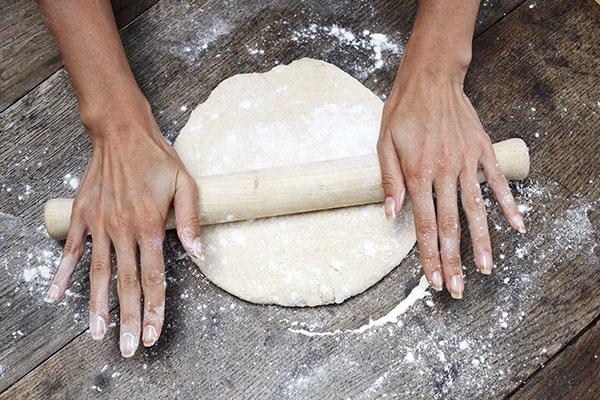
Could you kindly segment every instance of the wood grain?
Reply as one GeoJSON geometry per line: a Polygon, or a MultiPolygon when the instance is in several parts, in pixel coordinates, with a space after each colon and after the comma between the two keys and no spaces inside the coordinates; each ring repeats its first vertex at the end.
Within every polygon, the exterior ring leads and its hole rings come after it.
{"type": "MultiPolygon", "coordinates": [[[[252,305],[228,295],[203,279],[170,234],[167,239],[168,297],[167,325],[157,346],[125,361],[119,356],[114,327],[106,340],[97,344],[81,332],[87,328],[87,257],[74,276],[73,296],[57,308],[41,303],[44,279],[24,282],[21,266],[31,267],[26,254],[49,249],[58,255],[60,247],[37,231],[44,198],[74,194],[63,180],[67,172],[80,176],[89,151],[65,73],[61,70],[2,115],[0,134],[7,146],[0,149],[0,179],[8,185],[0,192],[2,265],[6,272],[0,279],[0,337],[1,389],[7,389],[0,398],[45,398],[112,397],[305,398],[376,397],[386,393],[391,397],[490,398],[509,393],[596,316],[600,301],[597,255],[592,250],[598,234],[598,215],[584,211],[591,199],[598,199],[598,186],[586,183],[598,173],[594,118],[583,99],[599,97],[590,81],[598,48],[597,12],[592,2],[538,1],[533,9],[523,6],[486,31],[475,43],[475,61],[466,86],[494,140],[520,135],[531,145],[533,176],[518,188],[518,199],[534,207],[528,216],[529,232],[525,237],[508,232],[496,208],[491,209],[490,220],[501,228],[493,232],[497,269],[488,279],[473,272],[470,251],[462,235],[468,284],[463,302],[452,302],[446,294],[433,296],[433,308],[419,303],[402,319],[403,326],[392,325],[368,334],[310,338],[287,331],[296,322],[306,322],[308,330],[352,329],[383,315],[395,306],[418,281],[418,260],[414,252],[393,272],[370,290],[340,306],[293,310],[252,305]],[[569,67],[547,70],[540,67],[560,43],[572,43],[559,54],[569,67]],[[529,115],[532,106],[540,110],[558,100],[553,94],[562,93],[560,101],[569,113],[529,115]],[[550,95],[532,98],[532,80],[546,82],[550,95]],[[587,230],[577,229],[571,221],[579,214],[587,230]],[[28,183],[36,197],[22,201],[28,183]],[[563,127],[577,126],[577,139],[563,127]],[[569,79],[574,70],[584,79],[569,79]],[[589,120],[579,122],[579,115],[589,115],[589,120]],[[538,40],[547,34],[549,42],[538,40]]],[[[367,27],[399,40],[408,33],[415,2],[399,5],[382,3],[243,4],[231,12],[210,1],[188,8],[177,2],[162,1],[123,31],[127,52],[140,84],[152,103],[163,133],[173,139],[188,116],[179,106],[194,107],[221,80],[235,73],[260,70],[307,55],[333,62],[359,78],[378,95],[387,93],[393,78],[395,58],[387,54],[384,68],[362,75],[372,64],[368,50],[346,48],[324,34],[312,43],[295,42],[292,34],[314,23],[324,27],[335,22],[359,32],[367,27]],[[250,54],[259,47],[265,54],[250,54]]]]}
{"type": "MultiPolygon", "coordinates": [[[[29,0],[5,0],[0,7],[0,111],[4,110],[9,106],[59,69],[63,65],[57,48],[45,24],[44,18],[35,1],[29,0]]],[[[126,25],[158,0],[113,0],[113,8],[117,24],[120,28],[126,25]]]]}
{"type": "Polygon", "coordinates": [[[600,320],[593,324],[583,335],[570,344],[560,353],[543,366],[534,376],[526,381],[521,389],[510,398],[514,400],[529,399],[564,400],[576,399],[581,400],[597,400],[600,396],[600,320]]]}

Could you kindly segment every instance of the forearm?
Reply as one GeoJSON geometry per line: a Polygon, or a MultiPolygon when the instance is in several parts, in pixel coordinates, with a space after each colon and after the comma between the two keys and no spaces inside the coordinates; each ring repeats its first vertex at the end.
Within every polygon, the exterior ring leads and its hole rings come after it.
{"type": "Polygon", "coordinates": [[[402,68],[408,71],[435,77],[442,75],[450,76],[457,79],[462,79],[471,60],[473,31],[479,4],[479,0],[456,1],[452,0],[420,0],[417,15],[410,38],[407,44],[402,68]]]}
{"type": "Polygon", "coordinates": [[[121,43],[109,0],[38,0],[39,5],[46,17],[50,30],[58,45],[66,68],[69,73],[78,101],[83,122],[88,126],[115,116],[115,111],[142,106],[136,103],[144,103],[143,97],[136,83],[127,61],[123,47],[121,43]]]}

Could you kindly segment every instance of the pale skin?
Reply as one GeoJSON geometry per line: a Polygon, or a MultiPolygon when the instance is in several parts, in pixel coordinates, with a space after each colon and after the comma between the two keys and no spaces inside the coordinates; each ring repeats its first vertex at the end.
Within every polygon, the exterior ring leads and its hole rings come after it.
{"type": "MultiPolygon", "coordinates": [[[[108,296],[111,273],[111,250],[115,252],[120,315],[120,349],[123,357],[132,357],[141,341],[146,346],[153,346],[162,331],[165,302],[165,279],[162,246],[168,208],[174,206],[178,235],[186,251],[196,257],[203,257],[197,209],[197,186],[171,147],[164,141],[147,102],[131,73],[115,24],[109,0],[39,0],[70,76],[79,105],[81,118],[93,145],[93,152],[76,198],[62,259],[47,295],[47,301],[56,302],[63,297],[71,276],[84,250],[86,233],[91,233],[93,246],[90,273],[90,334],[97,341],[104,337],[108,324],[108,296]],[[142,291],[144,299],[143,313],[141,307],[142,291]]],[[[433,289],[442,290],[444,283],[454,298],[461,298],[464,290],[461,267],[457,193],[460,187],[462,204],[468,219],[477,268],[484,274],[491,273],[493,263],[485,210],[477,178],[477,169],[481,167],[511,227],[525,233],[523,221],[504,177],[498,168],[490,141],[461,86],[471,58],[471,43],[478,1],[421,0],[415,24],[390,95],[385,103],[377,149],[379,155],[385,196],[385,213],[392,218],[401,207],[407,192],[411,196],[423,269],[433,289]]]]}
{"type": "Polygon", "coordinates": [[[477,268],[484,274],[492,273],[493,261],[486,212],[477,178],[477,168],[481,168],[510,225],[521,233],[525,233],[525,225],[505,178],[499,168],[492,148],[492,144],[467,96],[463,93],[463,83],[471,57],[471,44],[479,0],[459,1],[420,0],[415,23],[397,74],[391,94],[385,102],[377,150],[380,162],[385,198],[386,215],[392,216],[399,210],[407,192],[412,201],[418,244],[423,269],[433,289],[440,291],[445,284],[452,297],[461,299],[464,291],[459,241],[460,237],[457,195],[459,187],[461,202],[467,218],[477,268]]]}

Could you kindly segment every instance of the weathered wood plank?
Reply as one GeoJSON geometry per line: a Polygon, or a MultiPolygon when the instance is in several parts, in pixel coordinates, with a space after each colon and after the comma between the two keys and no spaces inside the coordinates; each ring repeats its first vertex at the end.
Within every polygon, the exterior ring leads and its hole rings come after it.
{"type": "MultiPolygon", "coordinates": [[[[368,335],[310,339],[286,331],[293,321],[305,321],[315,329],[353,328],[390,310],[414,283],[418,264],[414,254],[375,288],[342,306],[300,311],[250,305],[235,299],[202,280],[188,261],[171,261],[170,280],[179,282],[169,288],[168,325],[158,347],[128,362],[120,359],[114,338],[97,345],[80,336],[2,396],[49,395],[73,397],[91,394],[99,388],[115,397],[128,394],[137,399],[150,393],[170,398],[178,389],[183,397],[204,388],[206,396],[225,397],[278,394],[284,397],[315,395],[311,390],[323,390],[322,399],[364,392],[366,398],[385,393],[401,395],[406,391],[438,396],[487,396],[508,391],[514,384],[510,379],[523,379],[545,356],[531,358],[533,348],[550,341],[549,354],[557,351],[568,338],[581,329],[581,321],[590,320],[598,303],[598,291],[579,281],[593,278],[597,265],[589,265],[589,255],[578,250],[589,248],[594,233],[588,220],[585,231],[577,231],[569,224],[573,214],[587,207],[559,185],[541,175],[532,176],[519,198],[535,207],[532,218],[538,222],[524,239],[500,230],[493,236],[498,251],[506,255],[492,279],[470,278],[466,301],[454,303],[444,296],[435,296],[433,310],[420,305],[404,319],[404,331],[395,325],[368,335]],[[548,316],[543,314],[554,307],[567,318],[547,333],[548,316]],[[568,247],[557,249],[554,232],[569,227],[561,233],[568,247]],[[566,281],[566,288],[555,287],[555,280],[566,281]],[[503,328],[504,324],[517,324],[514,332],[503,328]],[[77,367],[78,375],[71,373],[70,366],[77,367]],[[139,368],[146,359],[147,370],[139,368]],[[573,313],[573,303],[581,309],[573,313]],[[416,357],[411,364],[409,352],[416,357]],[[523,370],[514,369],[524,362],[523,370]],[[511,347],[518,341],[523,347],[511,347]]],[[[173,33],[182,25],[160,26],[151,18],[148,26],[134,29],[126,44],[140,82],[153,103],[163,132],[173,137],[187,115],[179,109],[184,100],[189,107],[204,99],[210,89],[225,77],[241,71],[268,69],[277,60],[286,61],[306,55],[328,59],[364,80],[377,94],[384,94],[394,76],[392,63],[372,74],[360,75],[373,65],[369,52],[341,44],[319,31],[320,46],[289,39],[319,17],[318,26],[329,26],[333,17],[321,8],[305,10],[292,8],[272,11],[297,25],[273,30],[269,17],[256,13],[225,35],[220,21],[203,18],[207,29],[173,33]],[[185,39],[190,50],[178,46],[177,35],[185,39]],[[220,36],[212,42],[205,41],[207,32],[220,36]],[[248,38],[240,45],[235,36],[248,38]],[[255,49],[264,49],[264,54],[252,54],[255,49]]],[[[39,119],[61,127],[61,134],[52,145],[58,156],[47,163],[44,174],[60,184],[40,188],[41,194],[65,194],[59,188],[65,165],[83,167],[86,157],[73,147],[60,154],[66,138],[73,134],[80,146],[86,141],[76,119],[75,105],[72,99],[67,104],[44,106],[37,103],[23,108],[30,116],[34,111],[40,114],[10,128],[20,131],[33,127],[32,135],[18,143],[40,147],[42,130],[39,119]]],[[[476,54],[489,54],[474,67],[468,90],[481,100],[491,79],[498,78],[477,72],[480,64],[493,63],[496,70],[507,70],[509,65],[492,54],[521,45],[521,23],[503,22],[485,34],[502,33],[505,40],[491,47],[476,47],[476,54]]],[[[575,156],[569,150],[552,161],[561,164],[597,161],[591,151],[590,124],[581,131],[584,152],[575,156]]],[[[50,322],[56,335],[73,323],[59,320],[66,310],[55,311],[36,303],[43,311],[27,318],[27,322],[43,316],[42,328],[50,322]]],[[[171,5],[156,9],[184,25],[201,18],[171,5]]],[[[39,221],[40,202],[27,208],[12,201],[10,209],[28,221],[39,221]]],[[[48,337],[29,332],[22,339],[7,342],[23,352],[35,350],[34,341],[48,337]]],[[[57,82],[45,88],[48,98],[70,98],[62,93],[69,90],[63,76],[56,74],[57,82]]],[[[360,8],[348,23],[358,33],[376,17],[360,8]]],[[[577,14],[567,14],[561,23],[576,21],[593,35],[595,31],[577,14]]],[[[549,154],[535,151],[534,160],[543,170],[548,162],[549,154]]],[[[527,96],[520,88],[508,96],[514,106],[527,96]]],[[[481,115],[487,126],[494,121],[497,110],[493,107],[481,115]]],[[[567,55],[576,68],[582,55],[575,50],[567,55]]],[[[500,127],[521,126],[522,121],[506,121],[500,127]]],[[[76,303],[85,311],[85,298],[77,298],[68,304],[76,303]]],[[[589,93],[590,87],[575,86],[576,93],[589,93]]],[[[536,138],[531,131],[521,135],[531,142],[536,138]]],[[[394,29],[391,23],[378,31],[389,33],[394,29]]],[[[565,99],[578,112],[576,99],[565,99]]],[[[76,279],[86,286],[81,269],[76,279]]],[[[57,338],[67,343],[74,336],[57,338]]],[[[220,15],[208,7],[207,15],[220,15]]],[[[598,192],[590,189],[588,195],[597,197],[598,192]]],[[[495,141],[502,136],[491,131],[495,141]]],[[[500,221],[497,211],[491,220],[500,221]]],[[[81,330],[84,320],[74,330],[81,330]]]]}
{"type": "MultiPolygon", "coordinates": [[[[403,265],[366,293],[342,305],[298,310],[252,305],[235,299],[206,282],[186,259],[169,270],[167,328],[157,347],[139,354],[132,360],[122,359],[117,350],[117,329],[111,328],[107,339],[97,345],[87,335],[81,335],[4,393],[0,398],[89,398],[102,397],[143,399],[151,393],[154,398],[320,398],[375,397],[384,393],[395,397],[452,398],[495,398],[516,384],[562,346],[554,340],[577,333],[581,319],[592,318],[599,304],[600,293],[576,282],[582,273],[587,280],[593,276],[580,249],[591,244],[589,236],[584,237],[571,252],[555,251],[554,238],[543,222],[533,226],[529,234],[545,238],[539,248],[530,247],[525,259],[544,260],[538,264],[523,262],[516,250],[522,243],[504,230],[494,235],[494,244],[503,243],[506,256],[491,279],[483,279],[468,266],[468,291],[463,302],[454,302],[445,295],[432,297],[432,308],[420,302],[404,316],[401,327],[393,324],[367,333],[311,338],[288,331],[298,321],[313,330],[354,329],[388,312],[418,280],[417,257],[413,252],[403,265]],[[551,311],[562,319],[550,327],[551,311]],[[563,287],[552,285],[557,280],[567,282],[563,287]],[[586,312],[574,311],[573,303],[586,312]]],[[[526,198],[537,191],[525,189],[519,199],[537,204],[554,201],[554,206],[535,213],[535,219],[559,217],[553,228],[566,221],[571,199],[562,188],[535,174],[530,182],[545,186],[544,196],[526,198]]],[[[113,322],[118,319],[116,311],[111,314],[113,322]]],[[[499,213],[494,213],[494,220],[499,221],[499,213]]]]}
{"type": "MultiPolygon", "coordinates": [[[[60,243],[55,243],[44,236],[41,219],[43,203],[48,197],[75,195],[69,179],[81,176],[89,155],[90,147],[85,133],[79,122],[76,104],[65,72],[61,70],[2,114],[0,134],[7,145],[0,148],[0,181],[4,186],[0,192],[2,266],[6,273],[0,277],[0,312],[3,317],[0,323],[0,391],[5,389],[87,328],[87,276],[88,254],[74,276],[73,296],[56,308],[43,304],[42,298],[60,253],[60,243]]],[[[284,2],[261,6],[251,1],[240,3],[239,9],[223,8],[220,1],[196,4],[192,8],[181,2],[163,1],[123,31],[123,36],[127,52],[139,82],[152,103],[162,131],[172,139],[188,115],[179,106],[197,104],[224,78],[241,71],[240,64],[245,71],[270,68],[281,51],[290,51],[292,43],[298,57],[303,45],[291,40],[294,28],[285,28],[284,21],[292,21],[301,29],[307,29],[312,21],[329,27],[345,9],[318,2],[295,8],[284,2]],[[269,41],[261,41],[260,29],[268,29],[269,20],[278,24],[269,30],[269,41]],[[270,50],[268,59],[259,54],[249,54],[258,47],[270,50]],[[279,28],[286,36],[276,41],[279,28]],[[173,82],[175,76],[186,77],[178,82],[173,82]]],[[[407,2],[404,6],[376,14],[379,19],[392,18],[387,29],[407,33],[416,2],[407,2]],[[403,18],[402,24],[394,18],[403,18]]],[[[327,44],[329,52],[354,49],[331,38],[327,44]]],[[[365,16],[373,12],[373,8],[363,4],[359,8],[359,16],[365,16]]],[[[366,50],[361,59],[363,69],[373,65],[366,50]]],[[[359,28],[373,27],[373,18],[356,23],[359,28]]],[[[320,33],[321,41],[330,38],[326,33],[320,33]]],[[[172,258],[175,252],[166,255],[172,258]]]]}
{"type": "MultiPolygon", "coordinates": [[[[0,15],[0,113],[22,96],[59,69],[62,65],[58,51],[45,25],[43,18],[34,1],[26,0],[13,0],[2,3],[0,15]]],[[[136,1],[132,0],[112,0],[113,8],[118,27],[123,27],[154,4],[157,0],[136,1]]],[[[508,12],[522,1],[508,0],[485,1],[481,8],[478,20],[478,29],[483,30],[495,22],[499,17],[508,12]]]]}
{"type": "MultiPolygon", "coordinates": [[[[62,62],[57,48],[45,24],[43,15],[39,10],[35,1],[29,0],[7,0],[2,2],[0,13],[0,113],[22,96],[62,67],[62,62]]],[[[118,27],[123,27],[139,15],[158,0],[151,0],[137,1],[133,0],[113,0],[113,7],[118,27]]]]}
{"type": "Polygon", "coordinates": [[[532,399],[561,400],[565,399],[596,400],[600,397],[600,320],[572,344],[567,347],[527,381],[521,389],[511,396],[512,400],[525,399],[532,399]]]}

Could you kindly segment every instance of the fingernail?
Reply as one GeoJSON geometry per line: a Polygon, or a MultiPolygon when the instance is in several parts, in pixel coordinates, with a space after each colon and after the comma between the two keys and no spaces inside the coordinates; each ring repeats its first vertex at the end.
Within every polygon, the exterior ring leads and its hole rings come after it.
{"type": "Polygon", "coordinates": [[[437,291],[441,291],[443,287],[443,281],[441,273],[438,271],[434,271],[432,275],[431,283],[431,287],[435,290],[437,291]]]}
{"type": "Polygon", "coordinates": [[[157,334],[157,333],[154,327],[150,325],[147,325],[144,329],[143,336],[143,340],[144,346],[149,347],[153,345],[157,340],[158,339],[157,334]]]}
{"type": "Polygon", "coordinates": [[[385,213],[388,220],[393,219],[396,217],[396,201],[391,197],[386,197],[385,202],[385,213]]]}
{"type": "Polygon", "coordinates": [[[122,356],[128,358],[133,356],[137,348],[137,344],[134,335],[130,333],[122,333],[120,340],[120,349],[122,356]]]}
{"type": "Polygon", "coordinates": [[[103,317],[99,316],[97,316],[92,320],[94,321],[90,321],[90,332],[93,340],[102,340],[106,332],[106,323],[103,317]]]}
{"type": "Polygon", "coordinates": [[[193,231],[189,228],[186,227],[178,231],[183,246],[188,253],[192,256],[203,260],[204,258],[203,246],[200,237],[193,237],[193,231]]]}
{"type": "Polygon", "coordinates": [[[526,231],[525,224],[524,224],[522,216],[519,214],[512,216],[512,218],[513,222],[519,232],[524,234],[526,231]]]}
{"type": "Polygon", "coordinates": [[[58,286],[54,284],[52,284],[47,293],[47,297],[43,300],[48,303],[53,303],[59,299],[60,291],[58,286]]]}
{"type": "Polygon", "coordinates": [[[463,288],[463,283],[462,276],[457,274],[452,277],[450,282],[450,286],[449,290],[451,295],[454,299],[460,299],[462,298],[463,288]]]}
{"type": "Polygon", "coordinates": [[[193,255],[201,260],[204,260],[204,255],[203,244],[199,236],[198,238],[194,239],[192,243],[192,247],[191,251],[193,255]]]}
{"type": "Polygon", "coordinates": [[[402,208],[404,201],[405,197],[405,193],[406,193],[404,189],[402,189],[399,194],[398,199],[398,203],[397,201],[398,207],[398,211],[402,208]]]}
{"type": "Polygon", "coordinates": [[[492,273],[492,267],[493,267],[491,254],[487,251],[481,251],[479,254],[479,269],[482,274],[488,275],[492,273]]]}

